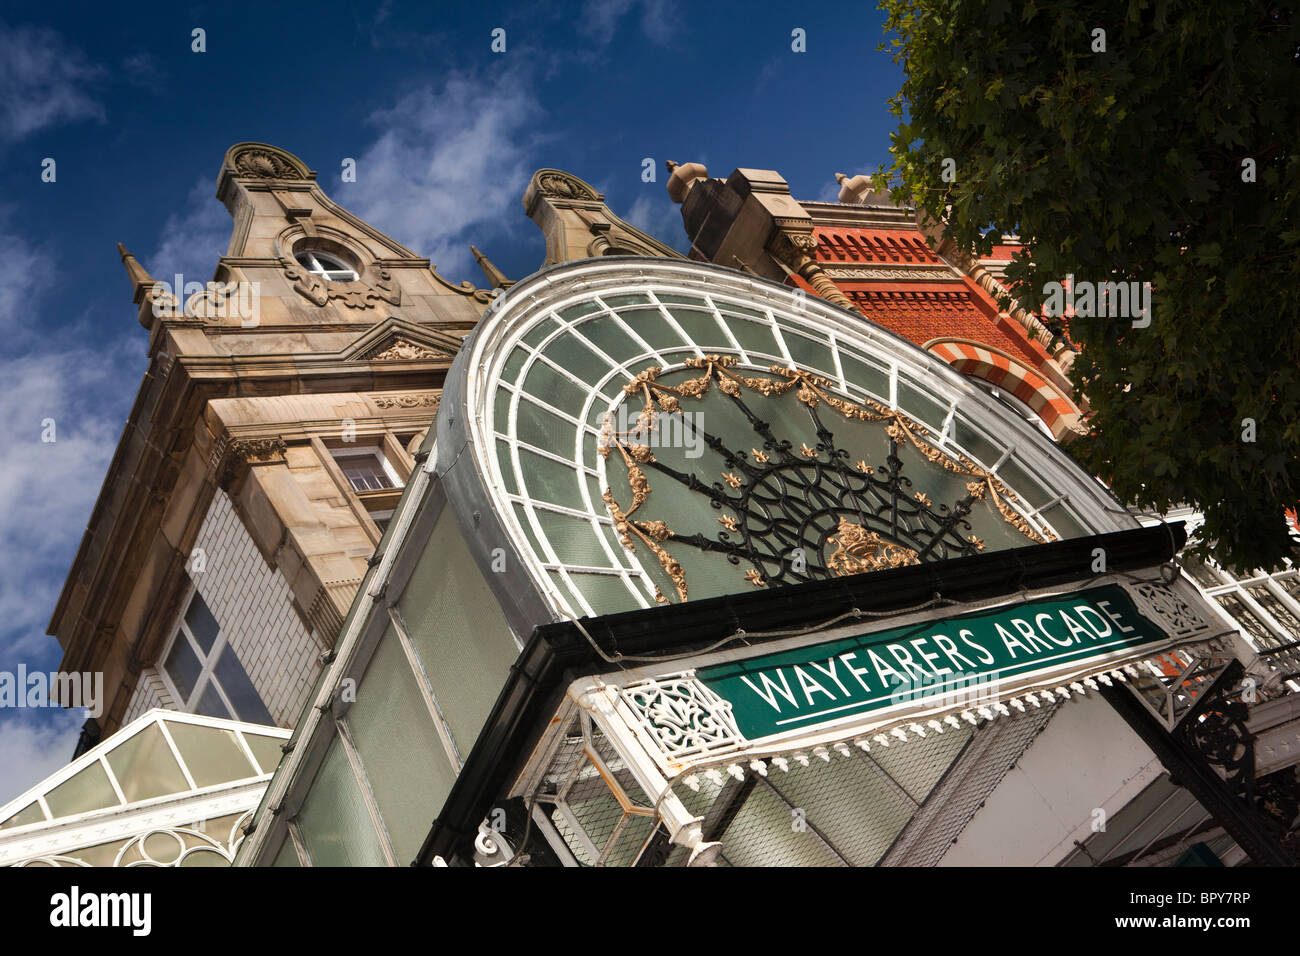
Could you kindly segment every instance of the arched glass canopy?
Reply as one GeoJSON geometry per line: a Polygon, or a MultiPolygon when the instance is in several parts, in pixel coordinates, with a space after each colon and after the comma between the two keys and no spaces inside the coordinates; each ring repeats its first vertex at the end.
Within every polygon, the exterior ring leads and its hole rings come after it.
{"type": "Polygon", "coordinates": [[[593,615],[967,555],[1136,526],[1103,488],[1075,467],[1049,439],[935,358],[881,328],[801,292],[716,266],[617,257],[555,268],[516,285],[493,306],[462,355],[462,376],[449,380],[439,432],[441,453],[454,455],[455,419],[461,415],[488,507],[519,555],[531,582],[560,614],[593,615]]]}

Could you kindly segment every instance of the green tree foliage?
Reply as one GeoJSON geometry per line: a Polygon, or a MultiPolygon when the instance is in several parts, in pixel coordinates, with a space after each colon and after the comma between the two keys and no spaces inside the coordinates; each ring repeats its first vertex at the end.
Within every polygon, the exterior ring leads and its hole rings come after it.
{"type": "Polygon", "coordinates": [[[1082,349],[1071,374],[1091,407],[1093,434],[1066,447],[1129,504],[1163,510],[1181,503],[1201,508],[1216,557],[1234,567],[1273,567],[1295,553],[1281,512],[1300,498],[1300,219],[1297,215],[1300,163],[1296,151],[1300,112],[1300,21],[1291,3],[1252,0],[1120,3],[1091,0],[884,0],[889,40],[906,80],[890,106],[900,120],[889,166],[879,171],[903,198],[923,208],[961,249],[986,254],[1002,234],[1019,234],[1027,249],[1006,271],[1019,303],[1034,313],[1044,301],[1046,283],[1066,280],[1151,282],[1153,321],[1144,329],[1125,319],[1069,318],[1069,336],[1082,349]],[[1243,441],[1244,419],[1255,420],[1255,442],[1243,441]],[[955,181],[944,181],[946,158],[955,160],[955,181]]]}

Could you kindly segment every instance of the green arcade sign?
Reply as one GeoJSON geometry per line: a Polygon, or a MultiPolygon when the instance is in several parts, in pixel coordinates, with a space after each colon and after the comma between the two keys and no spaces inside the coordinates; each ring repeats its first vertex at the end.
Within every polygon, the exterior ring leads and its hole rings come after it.
{"type": "Polygon", "coordinates": [[[731,704],[740,731],[751,740],[802,729],[825,722],[906,704],[932,706],[952,700],[990,701],[997,686],[1065,665],[1086,665],[1090,660],[1167,640],[1165,632],[1140,614],[1123,588],[1112,584],[1046,599],[840,639],[808,647],[700,668],[696,678],[731,704]]]}

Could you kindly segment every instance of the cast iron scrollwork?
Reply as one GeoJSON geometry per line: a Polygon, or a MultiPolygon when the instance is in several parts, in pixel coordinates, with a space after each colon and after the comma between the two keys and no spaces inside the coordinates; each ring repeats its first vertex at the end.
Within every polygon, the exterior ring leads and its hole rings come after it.
{"type": "Polygon", "coordinates": [[[623,387],[629,396],[641,393],[644,403],[636,428],[620,434],[607,427],[601,454],[617,449],[625,464],[633,501],[626,511],[607,487],[603,496],[624,545],[633,549],[638,540],[654,554],[683,601],[689,595],[684,571],[665,545],[675,544],[724,555],[732,565],[748,565],[743,577],[756,586],[782,585],[975,554],[985,547],[966,520],[977,501],[985,500],[1011,525],[1032,541],[1047,541],[1051,534],[1036,530],[1010,503],[1014,496],[1000,480],[962,455],[945,453],[926,440],[929,430],[901,412],[867,399],[856,403],[832,394],[830,381],[795,368],[770,367],[775,379],[739,374],[734,357],[710,355],[685,361],[684,367],[704,370],[702,375],[673,385],[660,380],[662,369],[652,366],[623,387]],[[662,521],[637,520],[632,517],[650,497],[649,469],[710,500],[723,530],[710,533],[676,531],[662,521]],[[657,459],[643,437],[657,414],[674,416],[723,461],[722,479],[711,483],[657,459]],[[735,449],[683,414],[682,399],[698,399],[714,386],[736,406],[753,430],[762,448],[735,449]],[[889,450],[883,465],[876,468],[839,447],[821,409],[832,408],[846,418],[885,424],[889,450]],[[792,391],[806,408],[816,444],[799,444],[778,435],[744,400],[749,392],[772,398],[792,391]],[[929,463],[968,478],[965,496],[951,506],[932,502],[905,474],[900,449],[910,445],[929,463]]]}

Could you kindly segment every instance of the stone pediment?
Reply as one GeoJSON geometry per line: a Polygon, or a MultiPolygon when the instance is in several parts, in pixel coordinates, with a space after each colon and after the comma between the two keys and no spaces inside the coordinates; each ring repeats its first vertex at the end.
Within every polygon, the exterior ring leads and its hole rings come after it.
{"type": "Polygon", "coordinates": [[[345,361],[362,362],[378,362],[424,360],[451,362],[460,347],[460,340],[455,336],[391,318],[380,323],[351,345],[340,357],[345,361]]]}

